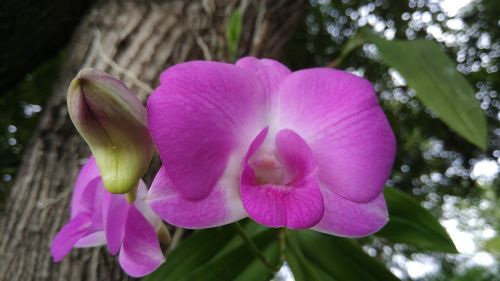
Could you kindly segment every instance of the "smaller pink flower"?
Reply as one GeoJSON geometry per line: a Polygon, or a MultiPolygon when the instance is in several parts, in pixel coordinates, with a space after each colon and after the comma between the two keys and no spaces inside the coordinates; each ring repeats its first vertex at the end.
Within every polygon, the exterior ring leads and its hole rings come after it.
{"type": "Polygon", "coordinates": [[[137,199],[133,204],[129,204],[124,195],[109,193],[104,187],[94,158],[91,157],[81,170],[77,179],[71,202],[71,219],[57,234],[51,244],[51,253],[54,261],[59,262],[70,252],[73,247],[80,248],[101,246],[107,244],[108,250],[114,255],[119,254],[119,262],[124,271],[129,275],[135,277],[145,276],[159,267],[165,261],[156,232],[162,227],[161,219],[157,217],[145,203],[144,199],[147,194],[147,188],[143,181],[139,183],[137,199]]]}

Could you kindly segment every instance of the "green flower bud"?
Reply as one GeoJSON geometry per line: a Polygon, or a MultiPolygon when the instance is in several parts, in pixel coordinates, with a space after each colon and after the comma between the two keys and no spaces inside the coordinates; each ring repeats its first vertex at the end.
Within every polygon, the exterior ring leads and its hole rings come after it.
{"type": "Polygon", "coordinates": [[[80,71],[70,84],[68,91],[67,104],[70,117],[77,130],[89,145],[100,171],[102,179],[107,190],[113,193],[127,193],[136,187],[140,178],[145,174],[154,152],[154,146],[147,125],[147,113],[145,108],[135,95],[119,80],[110,75],[99,70],[87,68],[80,71]]]}

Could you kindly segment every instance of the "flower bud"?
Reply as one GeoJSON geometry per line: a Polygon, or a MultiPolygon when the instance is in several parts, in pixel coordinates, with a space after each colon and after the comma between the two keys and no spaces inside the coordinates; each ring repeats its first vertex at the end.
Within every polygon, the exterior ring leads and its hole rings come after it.
{"type": "Polygon", "coordinates": [[[148,167],[154,152],[154,146],[147,125],[147,113],[145,108],[135,95],[119,80],[99,70],[87,68],[80,71],[70,84],[68,91],[67,104],[70,117],[76,128],[89,146],[96,160],[105,188],[111,193],[126,193],[135,188],[148,167]]]}

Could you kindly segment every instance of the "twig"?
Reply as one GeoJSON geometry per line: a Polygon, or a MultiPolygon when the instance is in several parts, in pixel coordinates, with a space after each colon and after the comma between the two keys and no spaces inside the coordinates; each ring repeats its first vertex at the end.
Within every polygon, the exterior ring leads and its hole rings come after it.
{"type": "Polygon", "coordinates": [[[260,46],[262,43],[265,32],[266,29],[264,20],[267,10],[264,2],[260,1],[258,8],[256,20],[255,19],[254,34],[255,34],[252,41],[251,50],[251,54],[253,55],[257,55],[256,50],[260,49],[260,46]]]}
{"type": "Polygon", "coordinates": [[[201,49],[203,53],[205,60],[210,61],[212,60],[212,57],[208,46],[202,38],[198,33],[195,33],[196,42],[201,49]]]}
{"type": "Polygon", "coordinates": [[[96,29],[95,31],[96,39],[96,45],[98,52],[98,53],[106,62],[108,64],[116,71],[121,74],[127,76],[134,84],[147,93],[151,93],[153,90],[150,86],[143,82],[137,77],[126,69],[120,66],[105,52],[100,40],[101,40],[101,35],[100,31],[96,29]]]}
{"type": "Polygon", "coordinates": [[[56,195],[56,197],[52,198],[48,198],[44,200],[40,200],[36,202],[36,207],[40,209],[43,209],[51,205],[59,203],[62,200],[71,194],[73,190],[71,189],[66,189],[65,191],[56,195]]]}

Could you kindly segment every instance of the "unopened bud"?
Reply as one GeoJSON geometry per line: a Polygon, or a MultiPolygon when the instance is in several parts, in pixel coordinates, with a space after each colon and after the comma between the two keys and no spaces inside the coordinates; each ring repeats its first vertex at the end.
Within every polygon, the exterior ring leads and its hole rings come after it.
{"type": "Polygon", "coordinates": [[[68,91],[67,104],[70,117],[76,128],[89,146],[95,159],[105,186],[108,191],[114,193],[126,193],[135,188],[148,167],[154,152],[154,146],[147,125],[147,113],[145,108],[135,95],[119,80],[110,75],[99,70],[86,68],[80,71],[70,84],[68,91]]]}

